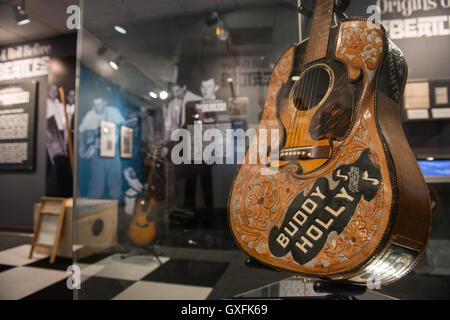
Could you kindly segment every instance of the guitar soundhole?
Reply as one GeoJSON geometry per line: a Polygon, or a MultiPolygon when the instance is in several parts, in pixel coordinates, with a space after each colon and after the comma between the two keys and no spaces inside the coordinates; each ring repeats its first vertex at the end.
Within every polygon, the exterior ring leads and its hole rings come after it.
{"type": "Polygon", "coordinates": [[[320,104],[330,94],[333,80],[332,73],[333,72],[327,65],[322,64],[311,67],[304,71],[296,80],[291,90],[291,103],[297,110],[304,111],[309,110],[320,104]]]}

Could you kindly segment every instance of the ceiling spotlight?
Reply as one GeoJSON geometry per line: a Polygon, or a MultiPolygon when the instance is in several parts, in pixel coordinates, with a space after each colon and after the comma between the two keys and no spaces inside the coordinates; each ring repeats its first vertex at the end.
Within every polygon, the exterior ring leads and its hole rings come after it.
{"type": "Polygon", "coordinates": [[[208,26],[212,26],[217,24],[219,17],[219,16],[217,12],[212,12],[206,19],[206,23],[208,26]]]}
{"type": "Polygon", "coordinates": [[[168,97],[168,92],[164,90],[160,92],[159,96],[161,100],[166,100],[168,97]]]}
{"type": "Polygon", "coordinates": [[[109,63],[111,67],[115,70],[118,70],[119,69],[119,65],[114,61],[111,60],[109,63]]]}
{"type": "Polygon", "coordinates": [[[30,22],[30,20],[28,17],[28,16],[25,11],[25,1],[22,1],[21,4],[17,4],[13,5],[13,10],[17,24],[20,25],[24,25],[30,22]]]}
{"type": "Polygon", "coordinates": [[[118,32],[122,34],[127,34],[127,31],[122,27],[117,25],[113,27],[115,28],[114,29],[118,32]]]}
{"type": "Polygon", "coordinates": [[[122,62],[123,58],[119,56],[116,57],[109,61],[110,66],[115,70],[118,70],[120,65],[122,62]]]}
{"type": "Polygon", "coordinates": [[[154,91],[150,91],[149,94],[152,98],[156,99],[158,96],[154,91]]]}
{"type": "Polygon", "coordinates": [[[434,159],[434,157],[430,156],[426,157],[426,160],[429,161],[433,161],[434,159]]]}

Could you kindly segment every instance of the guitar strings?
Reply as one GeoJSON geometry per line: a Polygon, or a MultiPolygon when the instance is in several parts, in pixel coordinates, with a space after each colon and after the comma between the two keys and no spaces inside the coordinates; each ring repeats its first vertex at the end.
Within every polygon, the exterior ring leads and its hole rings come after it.
{"type": "Polygon", "coordinates": [[[294,129],[292,133],[291,147],[296,145],[296,137],[298,133],[299,127],[299,123],[301,120],[301,109],[303,101],[302,98],[307,82],[307,77],[306,79],[307,74],[303,74],[304,70],[303,70],[301,75],[301,82],[298,88],[296,98],[297,104],[294,106],[296,107],[295,114],[295,124],[294,129]]]}
{"type": "Polygon", "coordinates": [[[317,73],[317,77],[315,80],[315,82],[314,87],[312,91],[310,104],[311,108],[311,110],[308,110],[307,121],[308,124],[308,128],[307,132],[309,133],[309,126],[311,122],[312,118],[314,114],[313,110],[315,106],[315,102],[318,94],[318,92],[320,81],[320,75],[321,69],[322,68],[318,67],[315,72],[317,73]]]}
{"type": "Polygon", "coordinates": [[[298,94],[301,90],[304,84],[304,77],[302,76],[303,70],[302,70],[299,75],[300,79],[297,81],[297,85],[294,92],[293,99],[293,106],[295,109],[293,112],[294,114],[292,118],[293,122],[293,124],[291,128],[290,138],[290,142],[287,146],[287,147],[291,147],[293,145],[294,141],[295,132],[297,128],[298,114],[298,110],[297,105],[299,100],[297,99],[299,98],[298,94]]]}
{"type": "MultiPolygon", "coordinates": [[[[293,94],[293,98],[292,98],[295,109],[288,128],[289,135],[285,145],[288,148],[298,145],[302,146],[302,142],[309,128],[309,122],[311,115],[311,103],[316,100],[317,92],[317,87],[320,77],[320,68],[314,68],[302,76],[302,74],[306,68],[304,68],[300,74],[301,77],[298,82],[293,94]],[[297,108],[296,102],[300,102],[297,108]],[[293,129],[292,123],[296,124],[293,129]],[[300,92],[300,96],[296,94],[300,92]]],[[[314,26],[318,21],[313,21],[314,26]]],[[[312,44],[310,38],[309,45],[312,44]]],[[[308,51],[307,49],[306,56],[308,51]]]]}
{"type": "Polygon", "coordinates": [[[293,137],[293,141],[292,146],[296,146],[298,143],[298,135],[300,131],[301,133],[302,117],[302,110],[304,102],[304,101],[303,97],[306,90],[306,88],[309,82],[308,79],[308,75],[307,73],[302,75],[302,84],[301,88],[299,88],[297,99],[298,103],[296,111],[296,116],[295,129],[292,136],[293,137]]]}
{"type": "MultiPolygon", "coordinates": [[[[302,130],[300,136],[300,142],[302,142],[309,132],[310,125],[310,121],[312,118],[311,114],[313,114],[312,108],[313,110],[316,105],[313,105],[317,97],[318,91],[318,85],[320,81],[320,73],[321,67],[315,67],[312,71],[313,75],[312,84],[311,82],[312,87],[309,93],[309,98],[307,98],[307,108],[305,117],[302,117],[304,125],[302,123],[302,130]]],[[[313,24],[311,28],[315,29],[319,27],[321,23],[317,21],[319,20],[314,19],[313,24]]],[[[322,3],[316,3],[316,14],[320,7],[322,3]]],[[[312,45],[312,41],[314,40],[310,37],[308,45],[312,45]]]]}
{"type": "MultiPolygon", "coordinates": [[[[294,113],[289,119],[289,124],[286,128],[286,135],[284,145],[284,147],[288,147],[290,142],[292,138],[290,133],[291,133],[295,117],[296,116],[294,111],[294,113]]],[[[288,108],[288,112],[291,113],[290,105],[291,101],[295,108],[295,93],[298,87],[300,78],[299,80],[295,80],[290,93],[289,94],[288,108]]]]}
{"type": "Polygon", "coordinates": [[[295,110],[294,111],[293,124],[291,130],[291,134],[290,145],[287,146],[290,147],[294,146],[295,142],[295,137],[298,130],[298,125],[300,112],[300,108],[298,106],[299,101],[301,104],[301,95],[303,90],[304,90],[306,79],[303,73],[304,73],[305,69],[304,66],[303,66],[299,74],[300,79],[298,81],[298,85],[294,93],[294,106],[295,110]]]}
{"type": "Polygon", "coordinates": [[[303,141],[306,135],[305,136],[305,131],[307,131],[308,123],[308,118],[311,100],[313,89],[314,91],[314,84],[317,70],[315,69],[311,70],[311,68],[309,74],[312,74],[310,83],[310,87],[307,93],[306,92],[305,100],[306,110],[304,116],[302,119],[304,125],[302,125],[302,130],[300,134],[300,141],[303,141]]]}
{"type": "MultiPolygon", "coordinates": [[[[288,140],[285,146],[288,148],[298,145],[298,139],[300,134],[301,137],[303,122],[302,120],[303,106],[305,102],[304,96],[307,91],[307,88],[310,83],[309,81],[310,75],[309,73],[303,74],[307,69],[303,64],[299,74],[300,78],[297,82],[297,86],[294,91],[293,96],[293,103],[295,110],[291,119],[289,127],[290,127],[290,135],[288,140]]],[[[308,48],[305,53],[304,59],[306,59],[308,55],[308,48]]],[[[309,45],[311,45],[311,41],[309,41],[309,45]]],[[[313,25],[315,22],[313,20],[313,25]]]]}
{"type": "Polygon", "coordinates": [[[308,108],[308,94],[311,90],[313,73],[309,71],[308,70],[305,76],[307,82],[302,91],[301,96],[302,106],[301,111],[302,115],[303,116],[299,117],[300,123],[299,128],[299,132],[296,133],[296,137],[295,144],[301,146],[303,143],[303,133],[305,125],[304,117],[304,113],[306,112],[305,108],[308,108]]]}
{"type": "Polygon", "coordinates": [[[321,71],[322,68],[315,66],[312,71],[313,77],[311,84],[311,88],[308,93],[306,114],[303,118],[302,130],[300,136],[300,142],[302,142],[309,133],[310,129],[310,123],[314,114],[313,110],[315,106],[315,102],[317,98],[319,87],[321,71]]]}
{"type": "Polygon", "coordinates": [[[317,101],[317,106],[320,102],[317,98],[319,93],[320,77],[322,69],[321,67],[317,67],[316,70],[317,74],[317,78],[314,85],[313,93],[311,96],[312,98],[309,104],[307,116],[306,118],[308,126],[307,133],[309,133],[309,129],[312,119],[315,114],[316,113],[312,111],[315,107],[317,101]],[[310,108],[311,106],[311,110],[310,112],[310,108]]]}
{"type": "Polygon", "coordinates": [[[294,146],[295,140],[295,136],[298,129],[299,113],[300,113],[298,104],[301,103],[301,93],[305,85],[305,77],[302,75],[303,71],[303,69],[301,75],[300,73],[300,78],[296,92],[294,100],[295,101],[294,105],[295,109],[294,118],[294,123],[293,128],[291,132],[291,142],[289,146],[287,147],[291,147],[294,146]]]}
{"type": "Polygon", "coordinates": [[[293,141],[293,132],[296,128],[295,124],[298,113],[298,110],[296,106],[297,96],[297,94],[302,86],[304,79],[301,75],[303,71],[301,69],[299,75],[300,79],[296,80],[294,86],[294,88],[292,96],[292,100],[293,108],[296,109],[292,111],[293,115],[290,120],[288,135],[288,138],[285,145],[286,147],[290,147],[293,141]]]}
{"type": "MultiPolygon", "coordinates": [[[[292,139],[291,133],[295,117],[296,117],[296,112],[288,107],[288,108],[289,112],[293,112],[293,115],[290,117],[289,124],[286,131],[286,136],[285,147],[288,147],[290,142],[292,139]]],[[[289,98],[288,106],[290,106],[291,101],[292,103],[295,108],[295,93],[298,88],[299,84],[299,83],[301,79],[299,79],[295,81],[293,85],[292,92],[289,97],[289,98]]]]}

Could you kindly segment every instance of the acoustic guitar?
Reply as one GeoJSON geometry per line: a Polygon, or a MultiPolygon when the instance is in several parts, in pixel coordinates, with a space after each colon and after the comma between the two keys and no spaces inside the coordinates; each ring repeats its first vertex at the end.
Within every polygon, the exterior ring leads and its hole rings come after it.
{"type": "Polygon", "coordinates": [[[263,116],[259,128],[267,130],[267,135],[257,134],[252,141],[244,163],[240,166],[230,194],[228,216],[231,230],[238,245],[249,255],[268,266],[312,279],[344,280],[363,285],[370,283],[388,284],[405,275],[416,265],[423,254],[430,230],[430,204],[426,184],[413,154],[403,133],[400,120],[401,100],[407,76],[407,64],[401,52],[387,37],[383,27],[361,18],[350,18],[332,27],[334,0],[317,0],[309,38],[288,48],[281,57],[274,68],[269,82],[263,116]],[[268,153],[262,157],[254,152],[261,147],[267,147],[268,153]],[[265,138],[272,132],[278,133],[275,139],[265,138]],[[249,161],[255,156],[257,161],[249,161]]]}
{"type": "Polygon", "coordinates": [[[128,230],[128,236],[130,241],[138,245],[145,245],[149,244],[154,240],[156,233],[156,229],[153,210],[156,200],[153,190],[153,182],[159,157],[163,146],[158,144],[153,153],[150,168],[148,180],[143,197],[139,198],[136,204],[134,214],[128,230]]]}

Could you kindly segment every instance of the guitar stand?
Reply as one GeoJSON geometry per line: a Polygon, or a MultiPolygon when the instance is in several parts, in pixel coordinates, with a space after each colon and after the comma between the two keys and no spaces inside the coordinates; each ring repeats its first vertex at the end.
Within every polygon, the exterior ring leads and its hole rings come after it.
{"type": "Polygon", "coordinates": [[[155,245],[142,246],[130,245],[131,249],[127,250],[123,245],[119,245],[120,247],[124,249],[120,258],[123,260],[125,259],[133,256],[150,255],[154,256],[157,261],[158,261],[159,265],[163,265],[159,257],[163,254],[162,253],[158,253],[155,247],[155,245]]]}
{"type": "Polygon", "coordinates": [[[316,299],[323,300],[357,300],[356,296],[364,294],[367,290],[365,286],[361,286],[348,283],[349,282],[335,281],[318,280],[314,282],[313,287],[314,291],[318,293],[327,293],[328,295],[321,297],[316,297],[316,299]]]}
{"type": "MultiPolygon", "coordinates": [[[[357,300],[356,296],[363,295],[367,290],[365,286],[361,286],[352,284],[348,282],[342,281],[338,281],[316,280],[313,285],[313,288],[316,293],[324,293],[328,294],[323,296],[319,296],[279,297],[283,300],[357,300]]],[[[277,270],[259,262],[252,257],[248,257],[244,262],[245,266],[273,271],[277,270]]]]}

